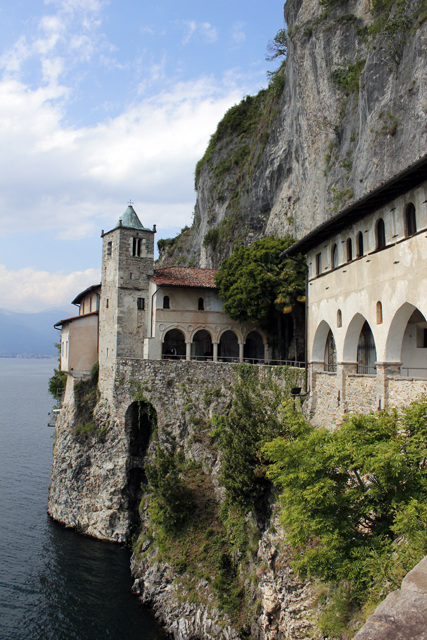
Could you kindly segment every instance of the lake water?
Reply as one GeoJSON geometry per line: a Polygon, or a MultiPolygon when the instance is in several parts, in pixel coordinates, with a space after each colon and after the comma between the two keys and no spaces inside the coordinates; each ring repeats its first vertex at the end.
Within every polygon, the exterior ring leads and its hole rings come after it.
{"type": "Polygon", "coordinates": [[[52,521],[46,514],[47,497],[52,464],[52,453],[54,429],[47,427],[48,414],[53,403],[47,392],[48,379],[52,373],[57,360],[0,359],[0,635],[0,640],[160,640],[164,636],[151,614],[131,592],[130,551],[116,544],[102,542],[87,538],[52,521]]]}

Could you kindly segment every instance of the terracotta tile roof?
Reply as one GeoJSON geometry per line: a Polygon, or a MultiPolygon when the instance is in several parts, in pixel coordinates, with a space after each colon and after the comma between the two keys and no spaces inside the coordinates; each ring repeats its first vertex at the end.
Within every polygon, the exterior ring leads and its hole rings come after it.
{"type": "Polygon", "coordinates": [[[184,267],[178,267],[174,266],[155,269],[152,278],[159,286],[189,287],[202,288],[208,288],[215,289],[214,277],[218,270],[184,267]]]}

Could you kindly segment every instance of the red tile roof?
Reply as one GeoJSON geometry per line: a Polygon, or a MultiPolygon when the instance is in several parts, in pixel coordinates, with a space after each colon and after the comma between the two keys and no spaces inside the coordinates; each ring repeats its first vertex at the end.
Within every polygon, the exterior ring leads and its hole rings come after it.
{"type": "Polygon", "coordinates": [[[94,315],[98,315],[98,310],[96,310],[91,312],[84,314],[67,318],[59,321],[53,325],[55,328],[64,324],[68,322],[70,322],[82,319],[94,315]]]}
{"type": "Polygon", "coordinates": [[[155,269],[152,278],[159,286],[189,287],[202,288],[208,288],[215,289],[214,277],[218,270],[184,267],[178,267],[174,266],[155,269]]]}

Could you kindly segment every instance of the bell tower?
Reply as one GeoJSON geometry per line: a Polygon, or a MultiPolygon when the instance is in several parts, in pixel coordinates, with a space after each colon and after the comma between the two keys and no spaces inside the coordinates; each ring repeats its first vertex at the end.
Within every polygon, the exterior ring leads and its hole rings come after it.
{"type": "Polygon", "coordinates": [[[147,315],[148,311],[148,298],[149,278],[153,274],[155,225],[152,230],[143,227],[131,203],[114,228],[106,233],[102,233],[103,242],[102,259],[102,278],[101,301],[99,312],[99,358],[100,366],[104,371],[114,367],[117,358],[126,357],[142,358],[144,341],[149,323],[147,315]]]}

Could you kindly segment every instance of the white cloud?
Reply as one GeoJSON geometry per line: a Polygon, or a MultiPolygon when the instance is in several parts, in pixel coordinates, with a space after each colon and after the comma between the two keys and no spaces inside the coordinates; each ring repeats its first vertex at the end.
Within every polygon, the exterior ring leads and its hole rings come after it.
{"type": "Polygon", "coordinates": [[[25,312],[39,311],[51,307],[68,306],[70,302],[79,292],[100,281],[100,271],[96,269],[88,269],[67,274],[63,272],[51,273],[44,271],[38,271],[31,267],[14,271],[8,271],[5,266],[0,264],[0,297],[3,308],[12,309],[19,309],[25,312]]]}
{"type": "Polygon", "coordinates": [[[187,222],[194,203],[193,178],[195,164],[204,152],[210,135],[225,111],[241,99],[245,89],[236,84],[236,74],[230,73],[219,83],[212,78],[202,77],[195,81],[176,83],[161,93],[130,105],[118,116],[92,127],[73,128],[63,125],[64,110],[58,99],[66,99],[67,87],[54,84],[33,91],[16,80],[5,80],[0,83],[0,231],[3,235],[24,230],[28,232],[57,229],[60,237],[77,238],[91,235],[97,227],[117,218],[125,201],[130,197],[157,215],[156,219],[146,220],[147,225],[155,223],[163,227],[183,225],[183,209],[188,207],[187,222]],[[19,192],[19,217],[9,215],[16,205],[19,192]],[[180,219],[171,220],[171,215],[180,219]]]}
{"type": "Polygon", "coordinates": [[[200,35],[203,40],[208,43],[211,44],[217,41],[218,37],[217,29],[207,22],[202,23],[198,23],[195,21],[179,20],[174,23],[181,29],[184,30],[185,34],[181,42],[183,46],[187,45],[195,34],[200,35]]]}
{"type": "Polygon", "coordinates": [[[243,30],[244,24],[246,24],[242,22],[238,22],[233,25],[232,34],[233,41],[237,44],[241,44],[242,43],[246,40],[246,36],[244,31],[243,30]]]}

